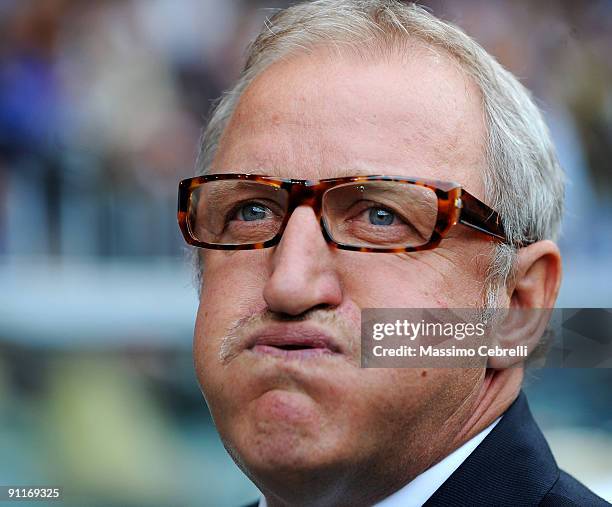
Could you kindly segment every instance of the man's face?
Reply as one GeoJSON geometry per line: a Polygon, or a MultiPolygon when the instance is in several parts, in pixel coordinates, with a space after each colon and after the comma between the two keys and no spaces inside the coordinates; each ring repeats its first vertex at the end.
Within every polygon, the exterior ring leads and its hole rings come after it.
{"type": "MultiPolygon", "coordinates": [[[[332,249],[326,243],[311,207],[300,207],[293,213],[278,247],[246,251],[203,251],[204,275],[194,346],[197,373],[219,433],[229,451],[253,478],[267,481],[281,470],[284,474],[329,471],[338,479],[342,473],[360,466],[373,472],[383,463],[386,470],[426,466],[437,457],[435,450],[456,437],[455,432],[467,415],[459,408],[470,402],[483,379],[485,369],[360,369],[359,364],[360,309],[370,307],[386,308],[409,307],[473,307],[481,305],[486,267],[491,255],[491,242],[461,226],[455,227],[436,250],[401,254],[352,252],[332,249]],[[261,336],[283,343],[283,337],[331,338],[336,349],[286,351],[284,346],[251,346],[261,336]]],[[[318,179],[361,174],[388,174],[457,181],[482,200],[485,128],[478,90],[445,56],[417,46],[404,62],[391,57],[385,62],[366,62],[350,55],[339,59],[324,51],[293,57],[268,68],[245,92],[226,131],[213,164],[213,172],[247,172],[303,179],[318,179]]]]}

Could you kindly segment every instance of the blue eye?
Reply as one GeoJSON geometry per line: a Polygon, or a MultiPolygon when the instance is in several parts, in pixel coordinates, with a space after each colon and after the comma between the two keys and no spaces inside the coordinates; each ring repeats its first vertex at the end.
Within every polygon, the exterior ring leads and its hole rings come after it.
{"type": "Polygon", "coordinates": [[[369,219],[372,224],[378,226],[391,225],[393,222],[395,217],[394,213],[384,209],[380,208],[371,208],[369,211],[369,219]]]}
{"type": "Polygon", "coordinates": [[[249,221],[260,220],[266,218],[267,208],[261,205],[257,204],[250,204],[240,207],[237,214],[239,219],[245,221],[249,221]]]}

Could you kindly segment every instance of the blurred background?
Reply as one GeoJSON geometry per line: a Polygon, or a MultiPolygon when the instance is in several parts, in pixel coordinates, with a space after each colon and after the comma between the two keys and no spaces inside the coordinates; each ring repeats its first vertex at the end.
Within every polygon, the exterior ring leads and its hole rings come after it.
{"type": "MultiPolygon", "coordinates": [[[[192,175],[198,134],[211,103],[237,76],[246,46],[274,8],[289,4],[281,1],[177,0],[0,0],[0,484],[64,486],[65,505],[117,507],[144,506],[238,506],[257,497],[257,490],[232,463],[218,439],[192,371],[191,340],[197,301],[192,272],[175,219],[177,180],[192,175]]],[[[462,26],[532,89],[549,123],[570,181],[562,248],[566,270],[559,307],[612,307],[612,59],[612,2],[441,0],[422,2],[436,14],[462,26]]],[[[612,495],[612,369],[551,369],[530,372],[526,387],[535,416],[544,429],[559,463],[609,501],[612,495]]]]}

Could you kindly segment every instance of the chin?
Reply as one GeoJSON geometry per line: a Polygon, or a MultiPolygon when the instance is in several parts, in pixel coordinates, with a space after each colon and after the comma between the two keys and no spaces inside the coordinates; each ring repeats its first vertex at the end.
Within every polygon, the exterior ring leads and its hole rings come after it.
{"type": "Polygon", "coordinates": [[[279,431],[263,434],[256,432],[240,435],[231,443],[224,440],[226,447],[236,463],[256,484],[268,484],[277,480],[287,481],[292,477],[301,482],[305,480],[310,476],[315,476],[325,471],[332,471],[338,469],[338,454],[333,451],[338,448],[323,438],[307,438],[295,432],[279,431]]]}
{"type": "Polygon", "coordinates": [[[242,463],[251,471],[260,474],[277,473],[281,470],[285,473],[304,473],[317,470],[331,466],[330,457],[320,453],[320,443],[315,441],[300,439],[292,435],[277,435],[260,440],[256,439],[234,449],[238,454],[242,463]]]}
{"type": "Polygon", "coordinates": [[[245,468],[254,475],[277,473],[281,470],[285,473],[305,473],[330,467],[338,458],[338,450],[343,449],[342,434],[333,431],[335,424],[323,418],[316,403],[305,394],[296,392],[275,390],[266,393],[250,403],[247,410],[241,412],[222,436],[225,446],[240,466],[245,468]]]}

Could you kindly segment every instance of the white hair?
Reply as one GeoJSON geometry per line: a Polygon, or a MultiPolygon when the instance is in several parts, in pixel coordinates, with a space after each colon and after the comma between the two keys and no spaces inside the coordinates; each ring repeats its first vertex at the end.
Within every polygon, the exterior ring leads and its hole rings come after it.
{"type": "Polygon", "coordinates": [[[335,48],[350,44],[360,52],[392,48],[400,52],[409,47],[406,43],[418,41],[432,48],[444,50],[476,84],[481,93],[486,126],[486,165],[483,176],[486,203],[497,210],[503,221],[509,244],[499,244],[488,271],[486,304],[494,307],[495,295],[511,274],[518,245],[527,240],[556,239],[559,232],[564,196],[564,174],[558,162],[550,135],[539,110],[525,87],[478,44],[458,27],[437,18],[420,6],[392,0],[316,0],[297,4],[280,11],[266,21],[262,30],[249,48],[246,63],[236,83],[217,103],[203,132],[197,164],[198,175],[209,171],[222,135],[242,94],[252,81],[275,61],[323,45],[335,48]]]}

